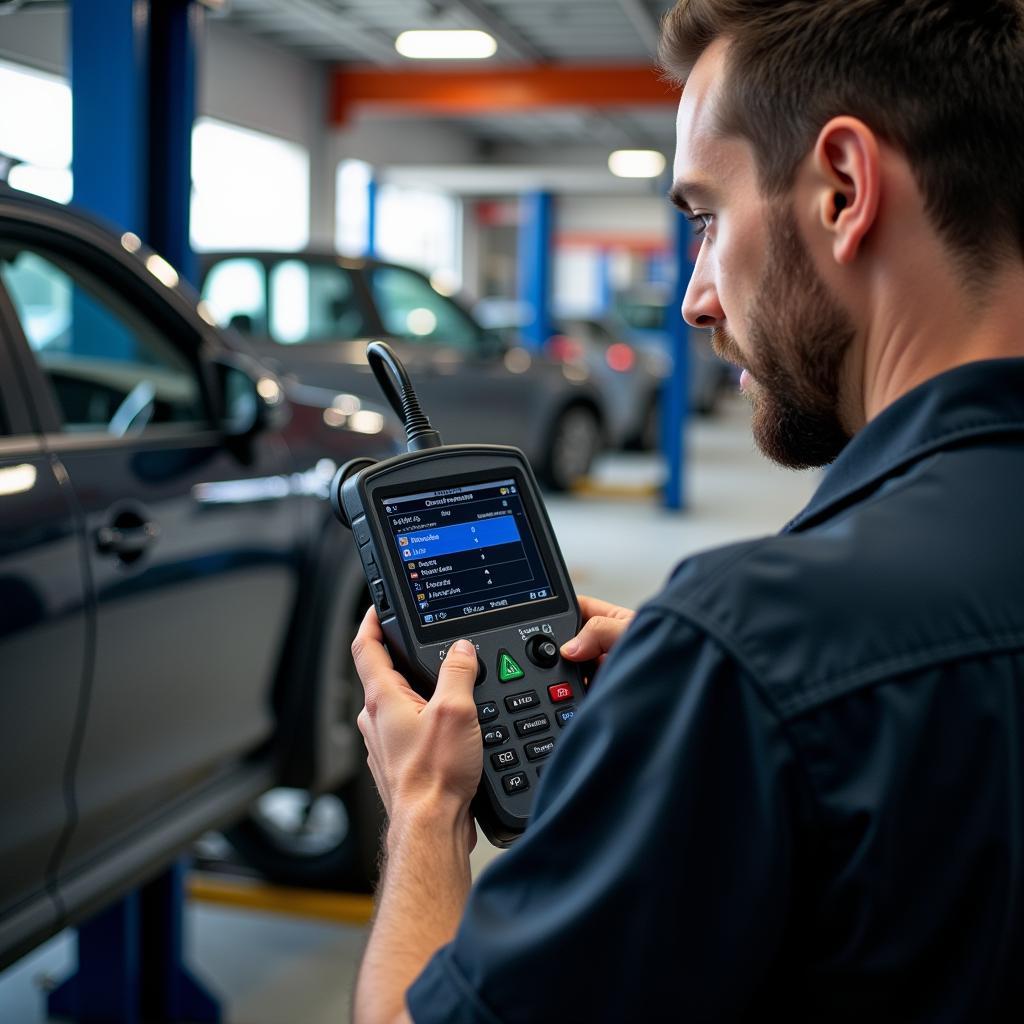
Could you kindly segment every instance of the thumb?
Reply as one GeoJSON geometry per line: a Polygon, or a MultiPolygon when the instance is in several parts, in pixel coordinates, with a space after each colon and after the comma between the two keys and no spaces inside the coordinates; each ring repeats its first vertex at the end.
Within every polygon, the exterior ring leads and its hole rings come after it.
{"type": "Polygon", "coordinates": [[[467,639],[460,639],[451,645],[442,664],[435,690],[435,696],[454,698],[464,698],[471,695],[475,684],[478,668],[478,658],[475,645],[467,639]]]}

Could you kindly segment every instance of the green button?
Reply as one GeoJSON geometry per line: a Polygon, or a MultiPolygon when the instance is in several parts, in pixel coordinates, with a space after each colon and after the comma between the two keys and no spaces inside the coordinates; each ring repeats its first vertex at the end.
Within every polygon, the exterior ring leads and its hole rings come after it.
{"type": "Polygon", "coordinates": [[[523,670],[507,651],[500,651],[498,661],[498,673],[501,683],[517,680],[523,678],[525,674],[523,670]]]}

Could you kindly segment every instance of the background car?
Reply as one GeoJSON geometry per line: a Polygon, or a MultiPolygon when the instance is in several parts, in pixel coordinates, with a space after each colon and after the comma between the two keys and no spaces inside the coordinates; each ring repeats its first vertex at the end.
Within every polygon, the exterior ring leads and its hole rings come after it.
{"type": "Polygon", "coordinates": [[[328,513],[327,485],[337,463],[358,455],[386,457],[399,447],[380,413],[349,395],[307,389],[286,397],[282,383],[230,336],[221,333],[171,267],[132,234],[114,235],[72,210],[0,186],[0,726],[5,768],[0,775],[0,967],[67,924],[74,924],[160,870],[206,829],[242,822],[240,847],[280,853],[253,804],[274,787],[338,794],[346,809],[346,830],[313,866],[345,884],[367,884],[376,859],[379,806],[368,780],[354,718],[361,704],[347,650],[368,600],[349,537],[328,513]]]}
{"type": "MultiPolygon", "coordinates": [[[[629,340],[639,348],[657,354],[670,353],[670,341],[666,320],[668,298],[667,289],[655,286],[624,292],[616,297],[615,307],[618,320],[627,327],[629,340]]],[[[690,328],[688,332],[690,361],[689,394],[691,410],[700,415],[709,415],[714,412],[723,393],[736,389],[736,369],[717,356],[710,343],[710,331],[690,328]]]]}
{"type": "MultiPolygon", "coordinates": [[[[605,414],[605,440],[608,448],[653,448],[658,444],[656,408],[661,384],[672,368],[667,353],[640,352],[628,339],[628,330],[611,316],[599,319],[582,316],[565,316],[554,320],[555,333],[546,340],[545,351],[551,358],[590,380],[600,395],[605,414]]],[[[500,337],[508,347],[517,346],[527,313],[523,303],[514,299],[488,298],[475,303],[474,314],[480,323],[500,337]]]]}
{"type": "Polygon", "coordinates": [[[438,292],[426,277],[411,268],[374,260],[345,259],[331,253],[304,252],[299,254],[233,252],[210,254],[203,259],[202,295],[218,322],[245,333],[263,359],[271,359],[280,372],[307,384],[373,396],[379,393],[365,360],[365,341],[378,336],[392,342],[413,377],[422,405],[447,442],[511,444],[523,449],[542,481],[555,490],[566,490],[585,475],[603,443],[608,414],[587,373],[516,346],[511,348],[485,329],[453,299],[438,292]]]}
{"type": "Polygon", "coordinates": [[[617,409],[616,435],[619,447],[647,451],[657,449],[659,442],[659,402],[662,383],[670,375],[672,362],[667,350],[647,345],[637,345],[630,337],[628,329],[612,315],[603,318],[565,317],[556,322],[560,333],[549,341],[549,350],[559,358],[585,360],[599,385],[608,395],[608,403],[617,409]]]}

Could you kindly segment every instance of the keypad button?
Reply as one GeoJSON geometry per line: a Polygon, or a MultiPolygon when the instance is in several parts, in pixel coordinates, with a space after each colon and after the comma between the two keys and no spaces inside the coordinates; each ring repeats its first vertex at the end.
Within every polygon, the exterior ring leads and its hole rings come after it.
{"type": "Polygon", "coordinates": [[[576,709],[574,705],[558,708],[555,713],[559,727],[564,727],[576,716],[576,709]]]}
{"type": "Polygon", "coordinates": [[[491,755],[491,761],[493,766],[498,770],[516,766],[520,763],[518,755],[514,749],[508,747],[508,749],[496,752],[491,755]]]}
{"type": "Polygon", "coordinates": [[[539,714],[527,719],[518,720],[514,723],[517,734],[522,737],[544,731],[550,728],[550,722],[548,718],[545,714],[539,714]]]}
{"type": "Polygon", "coordinates": [[[523,669],[507,650],[501,649],[498,654],[497,663],[497,669],[499,678],[502,683],[512,682],[523,678],[525,674],[523,669]]]}
{"type": "Polygon", "coordinates": [[[525,772],[519,771],[502,777],[502,782],[504,789],[507,794],[511,794],[529,789],[529,782],[525,772]]]}
{"type": "Polygon", "coordinates": [[[505,743],[509,740],[510,733],[508,728],[503,725],[493,725],[483,730],[483,744],[485,747],[496,746],[505,743]]]}
{"type": "Polygon", "coordinates": [[[535,691],[529,691],[513,695],[505,697],[505,705],[508,711],[513,713],[523,711],[540,705],[540,701],[535,691]]]}
{"type": "Polygon", "coordinates": [[[555,743],[554,738],[549,738],[545,739],[526,743],[524,749],[528,760],[532,761],[541,759],[547,757],[554,749],[555,743]]]}
{"type": "Polygon", "coordinates": [[[477,705],[478,713],[478,719],[481,723],[490,721],[497,717],[499,712],[496,702],[489,701],[477,705]]]}
{"type": "Polygon", "coordinates": [[[368,522],[365,516],[360,516],[352,525],[353,532],[359,545],[367,544],[371,538],[368,522]]]}
{"type": "Polygon", "coordinates": [[[560,703],[572,699],[574,695],[573,690],[570,684],[566,682],[561,682],[547,687],[551,701],[555,703],[560,703]]]}

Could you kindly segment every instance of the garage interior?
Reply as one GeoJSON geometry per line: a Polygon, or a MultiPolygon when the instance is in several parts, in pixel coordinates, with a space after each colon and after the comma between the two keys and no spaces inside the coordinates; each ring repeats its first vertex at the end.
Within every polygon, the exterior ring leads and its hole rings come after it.
{"type": "MultiPolygon", "coordinates": [[[[576,590],[635,608],[654,593],[678,560],[705,548],[776,531],[808,501],[819,476],[775,469],[753,450],[747,406],[728,367],[716,376],[702,416],[694,381],[714,363],[705,334],[686,327],[678,310],[695,254],[692,229],[668,202],[677,96],[654,69],[659,23],[669,0],[279,0],[0,0],[0,148],[10,186],[82,209],[145,244],[196,289],[213,253],[328,253],[333,262],[375,259],[415,268],[440,296],[452,296],[501,340],[505,368],[521,359],[557,358],[609,404],[603,430],[628,399],[615,374],[599,388],[566,324],[597,320],[622,331],[599,362],[639,359],[643,344],[658,346],[650,450],[626,451],[606,437],[565,491],[548,490],[545,500],[576,590]],[[395,49],[400,32],[446,29],[484,31],[497,47],[492,59],[414,60],[395,49]],[[614,174],[608,160],[618,150],[661,155],[657,170],[614,174]],[[24,124],[10,112],[32,103],[35,114],[24,124]]],[[[185,872],[183,909],[183,959],[232,1024],[349,1021],[353,983],[373,902],[365,892],[281,886],[243,864],[216,831],[207,830],[173,859],[185,872]]],[[[0,1020],[23,1024],[74,1018],[47,1011],[47,998],[84,963],[70,925],[0,971],[0,1020]]],[[[249,300],[203,291],[218,330],[255,331],[249,300]]],[[[383,422],[389,411],[372,379],[365,375],[356,409],[383,422]]],[[[500,853],[481,839],[472,858],[475,874],[500,853]]],[[[324,423],[356,416],[336,402],[324,411],[324,423]]],[[[297,331],[281,299],[268,318],[297,331]]],[[[298,386],[317,389],[317,369],[310,368],[298,386]]],[[[472,429],[445,441],[476,442],[472,429]]]]}

